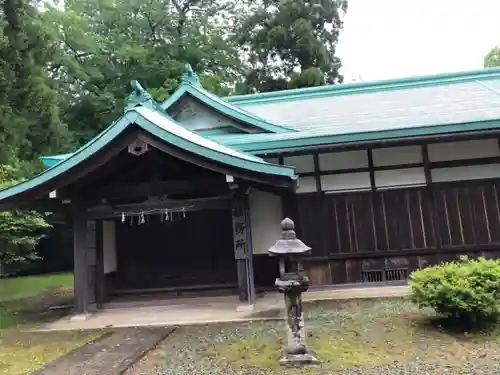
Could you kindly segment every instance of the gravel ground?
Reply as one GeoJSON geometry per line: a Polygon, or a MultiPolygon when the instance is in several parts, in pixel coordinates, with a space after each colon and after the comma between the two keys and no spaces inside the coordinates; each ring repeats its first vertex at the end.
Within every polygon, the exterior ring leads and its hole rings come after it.
{"type": "Polygon", "coordinates": [[[288,374],[299,374],[330,375],[334,374],[345,375],[435,375],[439,374],[460,375],[493,375],[500,374],[500,364],[488,363],[490,364],[475,364],[473,363],[459,367],[435,363],[419,362],[401,363],[396,363],[388,365],[378,366],[360,366],[334,372],[330,369],[319,366],[303,370],[284,370],[281,372],[261,368],[247,369],[222,368],[214,366],[203,369],[198,366],[189,365],[167,369],[158,369],[145,371],[133,372],[138,375],[227,375],[265,375],[288,374]]]}
{"type": "MultiPolygon", "coordinates": [[[[347,375],[424,375],[444,374],[457,375],[489,375],[500,374],[500,365],[494,364],[482,365],[470,364],[459,367],[433,363],[427,363],[418,361],[420,362],[402,363],[397,363],[389,365],[373,367],[363,367],[348,369],[341,373],[347,375]]],[[[320,371],[317,373],[323,375],[320,371]]]]}
{"type": "Polygon", "coordinates": [[[341,306],[315,306],[308,315],[308,342],[316,351],[322,364],[306,369],[291,369],[278,366],[280,351],[284,344],[284,324],[279,322],[259,322],[234,325],[216,325],[192,327],[180,327],[152,352],[127,371],[126,375],[290,375],[306,374],[323,375],[343,374],[347,375],[452,374],[469,374],[500,375],[500,330],[485,334],[452,334],[421,323],[422,317],[416,308],[405,302],[394,302],[382,301],[370,304],[361,303],[347,303],[341,306]]]}

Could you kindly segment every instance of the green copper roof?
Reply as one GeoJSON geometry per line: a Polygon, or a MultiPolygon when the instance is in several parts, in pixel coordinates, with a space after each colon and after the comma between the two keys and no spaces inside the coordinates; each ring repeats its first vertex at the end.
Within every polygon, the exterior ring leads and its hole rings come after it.
{"type": "MultiPolygon", "coordinates": [[[[280,135],[279,140],[287,140],[287,144],[293,143],[295,139],[297,144],[303,143],[305,139],[320,138],[324,140],[352,137],[370,139],[370,133],[398,132],[401,137],[410,136],[416,132],[425,132],[429,134],[439,134],[438,129],[452,129],[455,124],[483,123],[500,120],[500,67],[475,71],[374,82],[363,82],[259,94],[225,99],[230,102],[277,125],[295,129],[297,132],[280,135]]],[[[278,138],[271,136],[250,136],[240,137],[237,142],[263,142],[272,141],[280,148],[283,143],[273,141],[278,138]]],[[[223,139],[230,145],[234,142],[223,139]]]]}
{"type": "Polygon", "coordinates": [[[245,106],[258,103],[264,103],[288,101],[295,99],[308,99],[332,95],[339,96],[375,92],[380,92],[392,90],[397,90],[420,87],[427,87],[468,82],[484,79],[498,78],[500,75],[500,67],[494,67],[468,71],[444,73],[432,75],[405,77],[401,78],[363,82],[354,82],[335,85],[327,85],[315,87],[285,90],[254,94],[236,95],[223,98],[226,102],[235,104],[239,106],[245,106]]]}
{"type": "Polygon", "coordinates": [[[248,124],[265,132],[276,133],[284,133],[293,132],[295,131],[284,127],[277,126],[261,118],[227,102],[206,90],[200,85],[197,77],[188,64],[186,70],[182,78],[182,82],[178,89],[165,101],[160,105],[165,111],[185,95],[191,95],[206,105],[212,108],[218,112],[238,121],[248,124]]]}
{"type": "Polygon", "coordinates": [[[7,189],[0,191],[0,202],[45,183],[68,171],[80,163],[88,159],[119,136],[130,126],[136,126],[166,142],[191,153],[207,159],[213,160],[221,164],[249,171],[272,176],[279,176],[295,180],[294,168],[285,166],[268,163],[261,158],[235,150],[200,136],[184,128],[167,116],[147,106],[141,105],[127,109],[121,117],[104,131],[77,151],[33,178],[7,189]]]}
{"type": "MultiPolygon", "coordinates": [[[[253,134],[204,134],[205,137],[239,150],[259,154],[267,152],[280,152],[314,146],[354,142],[369,142],[377,140],[480,131],[499,128],[500,118],[500,67],[472,71],[370,82],[360,82],[249,95],[228,97],[223,100],[209,93],[203,93],[203,97],[218,105],[225,103],[242,109],[250,116],[256,116],[283,129],[290,128],[296,131],[253,134]]],[[[184,89],[198,96],[203,89],[185,82],[182,90],[178,90],[171,100],[176,101],[175,95],[181,95],[184,89]]]]}

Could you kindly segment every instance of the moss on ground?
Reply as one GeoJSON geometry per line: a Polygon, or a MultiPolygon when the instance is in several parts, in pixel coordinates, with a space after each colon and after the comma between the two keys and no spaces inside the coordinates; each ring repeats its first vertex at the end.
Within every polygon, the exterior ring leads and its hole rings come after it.
{"type": "Polygon", "coordinates": [[[429,311],[421,311],[413,304],[403,299],[395,300],[334,301],[309,304],[305,306],[307,314],[308,343],[316,352],[322,362],[320,367],[296,371],[280,367],[278,363],[281,350],[285,344],[285,330],[283,322],[258,322],[233,325],[215,325],[203,327],[181,327],[158,348],[133,368],[134,374],[162,373],[158,369],[167,368],[183,373],[182,369],[187,367],[192,371],[197,370],[199,374],[207,368],[218,369],[212,373],[279,374],[327,373],[332,374],[351,367],[385,365],[397,362],[405,363],[422,360],[453,366],[463,366],[470,362],[497,361],[500,356],[500,329],[491,326],[488,331],[470,332],[451,332],[436,324],[436,317],[429,311]]]}
{"type": "Polygon", "coordinates": [[[78,347],[99,336],[99,332],[55,332],[45,333],[22,332],[11,330],[0,332],[0,375],[19,375],[29,373],[41,367],[46,363],[78,347]]]}

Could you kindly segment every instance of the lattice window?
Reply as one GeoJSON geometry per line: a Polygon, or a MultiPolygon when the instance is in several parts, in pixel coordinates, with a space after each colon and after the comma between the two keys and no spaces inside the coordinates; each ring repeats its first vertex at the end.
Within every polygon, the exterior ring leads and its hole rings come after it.
{"type": "Polygon", "coordinates": [[[385,272],[387,281],[394,281],[407,280],[408,278],[408,269],[404,268],[405,269],[396,269],[386,270],[385,272]]]}
{"type": "Polygon", "coordinates": [[[383,281],[383,271],[381,270],[374,270],[370,271],[362,271],[362,281],[365,282],[379,282],[383,281]]]}
{"type": "Polygon", "coordinates": [[[361,275],[362,277],[362,282],[366,282],[369,283],[373,282],[392,281],[402,281],[408,279],[408,268],[400,268],[402,269],[380,270],[362,271],[361,275]]]}

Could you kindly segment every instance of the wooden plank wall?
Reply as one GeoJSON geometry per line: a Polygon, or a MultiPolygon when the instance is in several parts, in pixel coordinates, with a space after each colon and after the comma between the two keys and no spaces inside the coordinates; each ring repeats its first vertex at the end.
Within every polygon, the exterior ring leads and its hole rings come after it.
{"type": "Polygon", "coordinates": [[[124,223],[117,223],[116,230],[118,270],[115,283],[117,289],[167,288],[217,284],[236,284],[237,277],[233,246],[233,237],[230,210],[207,210],[188,212],[185,218],[174,218],[167,222],[161,222],[160,215],[153,215],[147,218],[146,223],[141,225],[131,225],[127,219],[124,223]]]}
{"type": "Polygon", "coordinates": [[[344,194],[305,194],[297,196],[298,218],[298,232],[302,240],[314,249],[311,258],[307,261],[306,270],[314,285],[359,282],[363,280],[363,273],[379,270],[383,281],[393,276],[397,269],[408,274],[419,267],[452,259],[461,254],[493,257],[500,256],[500,208],[499,204],[500,180],[485,180],[478,183],[461,183],[434,185],[428,187],[344,194]]]}

